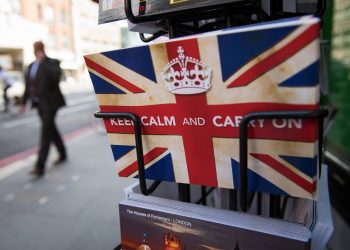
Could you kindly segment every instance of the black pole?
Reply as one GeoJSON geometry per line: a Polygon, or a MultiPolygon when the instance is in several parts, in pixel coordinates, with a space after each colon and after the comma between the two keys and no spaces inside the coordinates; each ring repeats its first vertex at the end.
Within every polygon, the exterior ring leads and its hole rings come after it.
{"type": "Polygon", "coordinates": [[[230,189],[229,192],[229,209],[232,210],[237,211],[237,201],[238,193],[236,189],[230,189]]]}
{"type": "Polygon", "coordinates": [[[257,192],[257,214],[260,215],[262,214],[262,194],[261,192],[257,192]]]}
{"type": "Polygon", "coordinates": [[[270,201],[269,216],[272,217],[276,218],[280,218],[280,210],[281,196],[279,195],[270,194],[270,201]]]}
{"type": "Polygon", "coordinates": [[[281,0],[271,0],[270,3],[270,15],[272,18],[273,19],[278,19],[281,15],[283,11],[283,1],[281,0]]]}
{"type": "Polygon", "coordinates": [[[207,199],[206,195],[207,197],[206,192],[206,186],[201,186],[201,195],[202,199],[201,197],[202,201],[202,205],[206,205],[207,204],[207,200],[206,197],[207,199]]]}

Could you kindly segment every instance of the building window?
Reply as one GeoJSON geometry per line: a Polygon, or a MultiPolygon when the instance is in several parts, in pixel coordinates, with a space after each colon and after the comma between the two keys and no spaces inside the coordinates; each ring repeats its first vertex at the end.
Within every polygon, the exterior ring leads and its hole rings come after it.
{"type": "Polygon", "coordinates": [[[10,14],[8,13],[15,14],[20,14],[21,8],[19,1],[20,0],[6,1],[0,0],[0,11],[1,13],[10,14]]]}
{"type": "Polygon", "coordinates": [[[48,37],[48,46],[51,48],[55,48],[56,46],[56,38],[54,34],[52,33],[50,33],[48,37]]]}
{"type": "Polygon", "coordinates": [[[63,8],[61,11],[61,22],[65,24],[66,22],[67,24],[67,17],[66,12],[63,8]]]}
{"type": "Polygon", "coordinates": [[[13,0],[15,1],[11,1],[13,8],[16,14],[20,14],[21,12],[21,5],[20,0],[13,0]]]}
{"type": "Polygon", "coordinates": [[[62,39],[61,37],[62,43],[62,47],[65,49],[69,49],[69,44],[68,37],[66,35],[62,35],[62,39]]]}
{"type": "Polygon", "coordinates": [[[49,6],[45,6],[44,11],[44,15],[45,21],[50,22],[48,23],[53,23],[55,19],[54,10],[53,8],[49,6]]]}
{"type": "Polygon", "coordinates": [[[40,3],[37,5],[37,15],[39,20],[42,20],[42,7],[40,3]]]}

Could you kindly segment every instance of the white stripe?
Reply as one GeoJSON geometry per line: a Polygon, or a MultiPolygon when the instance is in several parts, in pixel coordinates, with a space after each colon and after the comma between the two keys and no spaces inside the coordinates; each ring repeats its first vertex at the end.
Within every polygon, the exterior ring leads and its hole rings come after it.
{"type": "Polygon", "coordinates": [[[7,166],[0,169],[0,180],[1,180],[23,169],[30,167],[34,162],[36,155],[32,155],[8,165],[7,166]]]}
{"type": "MultiPolygon", "coordinates": [[[[154,148],[157,147],[161,147],[168,148],[167,152],[171,154],[174,172],[176,182],[185,183],[189,183],[189,179],[183,143],[181,136],[173,135],[143,135],[142,137],[144,154],[146,154],[154,148]]],[[[133,134],[119,134],[109,133],[108,136],[111,145],[135,145],[135,138],[133,134]]],[[[136,161],[136,150],[133,150],[127,154],[117,161],[116,162],[117,171],[119,172],[131,164],[136,161]]]]}
{"type": "Polygon", "coordinates": [[[122,91],[126,93],[132,93],[131,91],[125,88],[121,85],[120,85],[117,83],[111,80],[103,75],[92,69],[88,67],[88,71],[91,73],[92,73],[109,83],[122,91]]]}
{"type": "Polygon", "coordinates": [[[151,166],[163,158],[168,154],[170,153],[169,150],[166,150],[166,151],[162,153],[162,154],[158,156],[147,164],[145,165],[145,169],[149,168],[151,166]]]}
{"type": "MultiPolygon", "coordinates": [[[[239,139],[221,138],[213,138],[214,151],[215,157],[218,186],[225,188],[234,188],[232,169],[231,158],[239,162],[239,139]]],[[[248,141],[248,153],[268,153],[271,157],[278,158],[278,155],[285,155],[305,157],[313,157],[317,152],[317,142],[313,143],[296,142],[269,140],[253,139],[248,141]]],[[[316,194],[313,196],[303,189],[267,165],[251,156],[248,156],[248,164],[249,168],[289,194],[299,197],[311,198],[316,197],[316,194]]],[[[314,179],[307,176],[305,179],[310,182],[314,181],[314,179]]],[[[298,173],[301,171],[292,170],[298,173]]],[[[306,177],[303,173],[302,177],[306,177]]],[[[292,169],[290,165],[287,166],[292,169]]]]}
{"type": "MultiPolygon", "coordinates": [[[[146,91],[148,90],[148,86],[151,86],[155,84],[154,82],[143,76],[130,69],[103,55],[98,53],[99,54],[94,54],[86,57],[91,60],[95,63],[101,66],[111,72],[121,77],[127,81],[141,89],[145,90],[146,91]]],[[[138,58],[135,60],[143,60],[139,58],[138,58]]],[[[119,51],[115,51],[116,54],[119,51]]]]}
{"type": "MultiPolygon", "coordinates": [[[[157,75],[158,84],[112,60],[107,57],[100,54],[96,54],[86,57],[91,60],[112,72],[116,72],[117,75],[134,85],[145,91],[145,92],[134,94],[130,91],[106,77],[102,75],[89,67],[89,71],[97,75],[112,85],[118,88],[128,94],[96,94],[99,105],[111,105],[116,106],[120,105],[125,106],[140,106],[162,104],[176,103],[176,99],[174,95],[167,90],[165,84],[160,81],[160,77],[157,75]]],[[[162,48],[156,47],[152,49],[152,56],[160,56],[164,52],[162,48]]],[[[156,60],[154,63],[157,64],[156,60]]]]}
{"type": "Polygon", "coordinates": [[[301,26],[291,33],[285,38],[275,45],[266,51],[256,57],[251,61],[244,65],[244,66],[234,73],[234,75],[230,77],[228,82],[232,82],[233,81],[239,77],[249,69],[260,63],[263,60],[267,58],[275,53],[291,42],[295,39],[306,30],[311,27],[309,26],[301,26]]]}
{"type": "MultiPolygon", "coordinates": [[[[147,170],[149,168],[158,161],[160,160],[168,154],[169,154],[169,151],[168,150],[166,151],[160,155],[144,166],[144,169],[147,170]]],[[[138,170],[136,171],[127,177],[133,178],[135,177],[139,174],[138,170]]],[[[135,153],[136,155],[136,151],[135,149],[135,153]]]]}
{"type": "Polygon", "coordinates": [[[248,160],[249,168],[250,169],[254,172],[267,180],[276,186],[290,195],[296,197],[301,197],[311,199],[315,198],[316,194],[311,194],[289,179],[283,175],[266,164],[250,156],[249,156],[248,160]]]}
{"type": "MultiPolygon", "coordinates": [[[[17,120],[4,123],[1,127],[1,129],[8,129],[23,125],[37,123],[40,121],[38,116],[32,116],[27,118],[19,119],[17,120]]],[[[95,104],[89,103],[66,109],[64,109],[58,112],[58,116],[62,116],[71,114],[84,110],[89,109],[93,106],[95,106],[95,104]]]]}
{"type": "MultiPolygon", "coordinates": [[[[319,99],[319,85],[308,87],[301,87],[297,88],[293,87],[278,87],[279,84],[307,67],[319,59],[319,44],[317,39],[284,62],[260,76],[249,84],[241,87],[227,88],[226,85],[230,83],[232,79],[228,79],[223,85],[221,77],[213,75],[213,80],[219,82],[213,82],[211,89],[207,94],[207,98],[208,104],[215,104],[252,103],[256,102],[263,103],[267,102],[272,103],[301,104],[317,104],[319,99]]],[[[216,65],[212,65],[213,67],[217,67],[216,65]]]]}
{"type": "MultiPolygon", "coordinates": [[[[316,163],[313,167],[311,164],[310,168],[316,167],[315,168],[315,176],[312,177],[309,176],[303,172],[292,165],[288,162],[278,156],[278,157],[271,155],[270,156],[272,157],[281,164],[287,168],[291,171],[298,175],[307,181],[311,183],[313,182],[315,177],[318,173],[318,167],[315,166],[317,165],[316,163]]],[[[317,157],[316,160],[317,162],[317,157]]]]}
{"type": "MultiPolygon", "coordinates": [[[[28,156],[20,160],[18,160],[5,166],[1,168],[0,169],[0,180],[4,179],[14,174],[23,169],[27,168],[32,167],[34,163],[37,156],[38,155],[35,154],[28,156]]],[[[80,139],[84,137],[85,136],[89,136],[93,131],[94,130],[89,130],[88,133],[85,133],[74,139],[80,139]]],[[[25,190],[32,188],[29,186],[25,185],[24,188],[25,190]]],[[[47,173],[46,176],[44,177],[47,177],[47,173]]]]}

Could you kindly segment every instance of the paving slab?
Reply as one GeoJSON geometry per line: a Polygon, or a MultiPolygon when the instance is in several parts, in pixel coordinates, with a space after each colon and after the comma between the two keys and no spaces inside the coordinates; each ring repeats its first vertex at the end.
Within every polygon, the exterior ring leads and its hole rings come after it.
{"type": "Polygon", "coordinates": [[[54,149],[50,152],[50,158],[45,178],[35,179],[27,175],[34,163],[35,157],[31,156],[17,164],[22,164],[16,172],[0,180],[0,250],[10,250],[31,249],[35,250],[48,249],[58,250],[95,249],[113,249],[120,241],[118,206],[118,202],[125,198],[124,188],[136,181],[118,178],[109,145],[106,135],[98,134],[94,129],[88,129],[81,135],[67,143],[69,161],[58,167],[52,167],[52,161],[58,156],[54,149]]]}

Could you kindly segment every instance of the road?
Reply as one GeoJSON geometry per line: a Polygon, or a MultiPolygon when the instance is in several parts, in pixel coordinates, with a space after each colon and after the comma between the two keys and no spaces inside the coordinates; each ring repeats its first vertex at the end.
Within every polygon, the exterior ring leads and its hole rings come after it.
{"type": "MultiPolygon", "coordinates": [[[[10,114],[0,113],[0,160],[15,154],[38,146],[40,127],[40,122],[36,110],[29,109],[26,113],[19,115],[15,107],[10,114]]],[[[62,134],[68,134],[81,128],[91,125],[94,121],[93,112],[99,109],[98,107],[95,96],[92,90],[88,91],[83,91],[70,93],[65,95],[67,106],[60,109],[56,117],[56,121],[58,128],[62,134]]]]}
{"type": "Polygon", "coordinates": [[[84,128],[89,125],[92,117],[92,112],[96,110],[95,102],[88,99],[94,95],[88,94],[66,95],[69,105],[60,111],[57,120],[61,130],[66,134],[66,144],[69,156],[68,161],[59,166],[53,166],[52,163],[56,156],[49,157],[45,177],[38,179],[28,175],[36,160],[36,152],[30,148],[36,146],[39,124],[35,112],[30,112],[24,116],[11,118],[1,117],[1,150],[5,148],[10,155],[0,160],[0,250],[18,250],[23,249],[42,250],[46,249],[55,250],[68,250],[83,249],[87,250],[104,249],[114,249],[120,242],[120,233],[118,208],[117,203],[125,199],[124,188],[136,181],[130,178],[117,178],[114,161],[106,135],[100,134],[90,127],[84,128]],[[31,153],[23,157],[23,153],[14,152],[28,152],[28,148],[31,153]],[[13,159],[7,164],[9,158],[13,159]],[[5,137],[7,142],[3,143],[5,137]]]}

